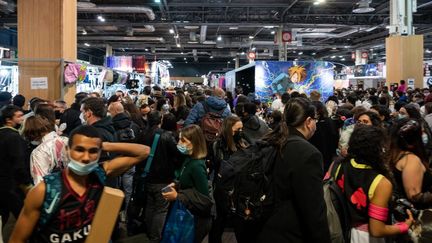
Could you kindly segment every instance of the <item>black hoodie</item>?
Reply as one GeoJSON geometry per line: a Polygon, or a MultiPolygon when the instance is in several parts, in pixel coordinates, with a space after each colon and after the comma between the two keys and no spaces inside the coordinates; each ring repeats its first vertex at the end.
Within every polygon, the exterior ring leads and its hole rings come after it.
{"type": "MultiPolygon", "coordinates": [[[[115,139],[115,130],[112,122],[111,117],[106,117],[90,125],[96,128],[101,136],[103,142],[116,142],[115,139]]],[[[103,162],[109,160],[113,158],[112,154],[109,154],[105,152],[102,152],[99,162],[103,162]]]]}

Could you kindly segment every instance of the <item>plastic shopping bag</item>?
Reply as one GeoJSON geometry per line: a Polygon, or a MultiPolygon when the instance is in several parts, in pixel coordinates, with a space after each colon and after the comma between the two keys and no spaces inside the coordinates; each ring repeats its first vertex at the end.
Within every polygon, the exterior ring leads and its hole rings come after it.
{"type": "Polygon", "coordinates": [[[172,206],[167,218],[162,236],[161,243],[193,243],[194,241],[195,234],[194,217],[191,213],[180,201],[176,200],[172,206]]]}

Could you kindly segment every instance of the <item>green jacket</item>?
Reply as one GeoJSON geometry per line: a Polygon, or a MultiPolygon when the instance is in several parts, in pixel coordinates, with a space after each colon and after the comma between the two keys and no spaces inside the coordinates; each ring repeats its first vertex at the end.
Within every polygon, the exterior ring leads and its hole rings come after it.
{"type": "Polygon", "coordinates": [[[209,197],[208,181],[205,163],[205,159],[194,159],[187,157],[184,162],[180,170],[176,171],[176,175],[179,181],[179,186],[180,190],[195,188],[199,192],[209,197]]]}

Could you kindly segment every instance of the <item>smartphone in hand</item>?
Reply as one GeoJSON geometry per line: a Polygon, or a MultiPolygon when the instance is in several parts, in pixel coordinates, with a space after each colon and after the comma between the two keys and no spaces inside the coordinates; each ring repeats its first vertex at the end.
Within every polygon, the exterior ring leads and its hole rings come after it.
{"type": "Polygon", "coordinates": [[[169,185],[161,189],[162,194],[163,193],[166,193],[172,191],[172,189],[171,185],[169,185]]]}

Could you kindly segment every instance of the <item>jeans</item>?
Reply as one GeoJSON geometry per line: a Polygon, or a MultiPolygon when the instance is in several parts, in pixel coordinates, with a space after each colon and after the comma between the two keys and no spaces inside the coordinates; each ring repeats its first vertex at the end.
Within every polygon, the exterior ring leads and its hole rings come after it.
{"type": "Polygon", "coordinates": [[[147,227],[147,234],[150,241],[155,243],[161,241],[161,236],[168,210],[169,204],[162,196],[161,191],[167,184],[151,184],[147,183],[145,186],[146,194],[146,201],[145,220],[147,227]]]}
{"type": "Polygon", "coordinates": [[[133,178],[135,171],[135,167],[133,167],[130,169],[121,176],[121,187],[125,194],[125,199],[124,208],[127,209],[129,204],[133,189],[133,178]]]}

